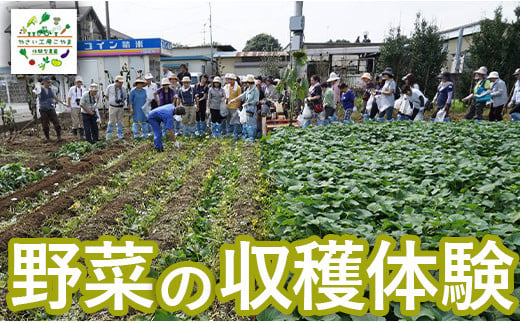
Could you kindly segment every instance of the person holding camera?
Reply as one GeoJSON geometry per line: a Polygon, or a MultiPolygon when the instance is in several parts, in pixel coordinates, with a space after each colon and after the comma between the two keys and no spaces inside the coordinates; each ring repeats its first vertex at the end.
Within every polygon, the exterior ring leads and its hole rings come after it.
{"type": "Polygon", "coordinates": [[[80,100],[80,106],[82,110],[81,112],[85,134],[86,139],[89,143],[93,144],[99,140],[99,131],[97,123],[98,116],[97,112],[100,100],[100,96],[98,94],[98,84],[92,83],[89,88],[89,91],[84,93],[80,100]]]}
{"type": "Polygon", "coordinates": [[[109,120],[107,130],[106,139],[110,141],[114,126],[117,126],[118,138],[123,139],[124,138],[123,131],[123,127],[124,109],[127,98],[127,91],[123,84],[124,79],[122,75],[117,75],[114,83],[108,86],[105,92],[106,93],[105,97],[109,103],[109,120]]]}
{"type": "Polygon", "coordinates": [[[75,85],[70,88],[68,94],[67,100],[68,106],[71,110],[72,132],[74,136],[80,136],[80,139],[83,139],[84,135],[84,131],[83,124],[81,118],[81,112],[80,101],[84,93],[88,91],[83,87],[83,82],[81,77],[77,76],[75,80],[75,85]]]}

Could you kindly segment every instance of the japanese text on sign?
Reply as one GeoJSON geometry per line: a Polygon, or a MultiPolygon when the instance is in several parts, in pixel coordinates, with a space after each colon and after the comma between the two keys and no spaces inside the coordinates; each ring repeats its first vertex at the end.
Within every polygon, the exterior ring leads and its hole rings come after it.
{"type": "Polygon", "coordinates": [[[145,313],[152,313],[159,306],[168,311],[184,310],[189,316],[201,313],[209,307],[216,297],[222,302],[234,300],[236,312],[240,315],[257,315],[270,305],[288,315],[297,307],[301,315],[326,315],[339,312],[361,316],[369,312],[375,315],[387,315],[390,302],[399,302],[401,313],[409,316],[418,315],[421,302],[433,302],[444,311],[452,310],[456,315],[477,315],[492,306],[506,315],[513,313],[520,301],[512,295],[514,284],[513,275],[519,259],[518,255],[505,247],[497,236],[487,235],[480,241],[470,237],[449,237],[441,239],[438,251],[423,251],[419,237],[409,235],[401,237],[397,251],[397,242],[389,236],[379,236],[371,252],[367,241],[348,235],[340,236],[330,235],[322,239],[314,236],[307,239],[290,243],[284,241],[272,242],[255,241],[251,236],[239,236],[232,245],[222,245],[220,253],[220,279],[217,284],[213,274],[206,266],[193,262],[179,262],[169,267],[156,279],[149,276],[151,262],[158,254],[157,244],[152,241],[143,241],[128,235],[119,240],[110,236],[103,236],[97,241],[80,242],[76,239],[12,239],[9,244],[9,273],[7,303],[11,311],[43,307],[50,314],[63,314],[70,309],[73,293],[80,291],[82,295],[78,302],[85,312],[92,313],[107,308],[113,316],[126,315],[130,307],[145,313]],[[78,262],[80,258],[84,259],[85,266],[78,262]]]}

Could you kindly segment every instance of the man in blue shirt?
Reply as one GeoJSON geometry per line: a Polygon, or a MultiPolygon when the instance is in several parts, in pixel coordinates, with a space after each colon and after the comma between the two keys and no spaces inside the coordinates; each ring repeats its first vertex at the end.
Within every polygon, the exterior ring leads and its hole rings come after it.
{"type": "Polygon", "coordinates": [[[171,104],[167,104],[159,107],[151,111],[148,116],[148,121],[151,126],[153,130],[154,136],[154,146],[157,151],[161,152],[163,151],[161,122],[164,123],[164,127],[169,135],[175,143],[175,144],[178,149],[179,144],[176,140],[175,136],[173,132],[174,119],[174,115],[184,115],[185,111],[184,107],[175,107],[171,104]]]}

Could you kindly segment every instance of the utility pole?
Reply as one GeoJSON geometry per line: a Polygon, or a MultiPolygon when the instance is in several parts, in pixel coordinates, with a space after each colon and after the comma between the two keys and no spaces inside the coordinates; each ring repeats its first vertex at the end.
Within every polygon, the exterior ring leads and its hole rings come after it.
{"type": "Polygon", "coordinates": [[[83,40],[83,38],[80,21],[79,20],[80,13],[79,12],[79,1],[75,1],[75,7],[77,15],[77,39],[79,40],[83,40]]]}
{"type": "Polygon", "coordinates": [[[106,20],[106,33],[107,39],[111,39],[110,28],[109,8],[109,2],[107,1],[105,1],[106,20]]]}
{"type": "MultiPolygon", "coordinates": [[[[294,16],[290,17],[290,31],[292,34],[290,48],[290,52],[301,50],[303,46],[304,28],[305,22],[305,18],[303,15],[303,1],[295,1],[295,9],[294,16]]],[[[293,64],[293,58],[291,54],[291,67],[293,64]]]]}
{"type": "Polygon", "coordinates": [[[49,1],[50,3],[50,8],[52,9],[56,9],[56,1],[49,1]]]}
{"type": "Polygon", "coordinates": [[[211,74],[214,74],[214,51],[213,47],[212,28],[212,19],[211,6],[211,2],[209,2],[209,20],[210,38],[210,49],[211,67],[211,74]]]}

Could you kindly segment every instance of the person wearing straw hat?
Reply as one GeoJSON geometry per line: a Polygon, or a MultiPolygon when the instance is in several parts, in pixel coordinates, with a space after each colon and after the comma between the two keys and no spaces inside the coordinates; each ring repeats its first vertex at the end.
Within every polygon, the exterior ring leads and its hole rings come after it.
{"type": "Polygon", "coordinates": [[[158,105],[155,99],[155,93],[156,93],[158,89],[157,84],[153,81],[154,77],[151,73],[147,73],[145,76],[145,80],[146,82],[144,88],[147,94],[147,99],[145,107],[145,113],[147,116],[149,112],[158,106],[158,105]]]}
{"type": "Polygon", "coordinates": [[[123,76],[119,75],[115,79],[113,84],[110,84],[106,89],[105,93],[105,97],[108,101],[109,105],[109,118],[106,136],[106,140],[110,140],[114,126],[117,126],[117,131],[119,140],[124,138],[123,129],[124,107],[127,100],[127,92],[126,88],[123,84],[124,80],[123,76]]]}
{"type": "Polygon", "coordinates": [[[74,137],[79,135],[80,139],[83,139],[84,133],[83,123],[81,119],[81,112],[80,101],[83,95],[83,94],[88,91],[84,88],[82,79],[79,75],[75,79],[75,85],[70,88],[68,93],[67,100],[68,108],[69,106],[71,110],[72,132],[74,137]]]}
{"type": "Polygon", "coordinates": [[[150,112],[147,119],[153,131],[154,137],[154,146],[155,150],[159,152],[163,152],[163,144],[162,142],[163,132],[162,128],[166,129],[166,133],[170,136],[176,147],[179,148],[180,146],[176,139],[173,129],[174,116],[177,115],[181,116],[185,114],[185,110],[183,106],[176,107],[172,104],[167,104],[157,108],[150,112]]]}
{"type": "Polygon", "coordinates": [[[233,139],[238,140],[242,133],[242,124],[241,126],[238,110],[241,104],[240,100],[234,101],[231,103],[230,101],[238,97],[242,94],[242,90],[236,81],[236,74],[230,73],[226,75],[226,84],[224,89],[226,96],[226,101],[228,110],[227,123],[229,125],[229,129],[228,134],[233,134],[233,139]]]}
{"type": "Polygon", "coordinates": [[[246,113],[247,117],[246,122],[243,126],[243,136],[245,141],[250,142],[254,142],[256,137],[257,127],[257,105],[259,101],[260,95],[258,89],[256,85],[254,76],[250,74],[245,77],[244,81],[247,86],[247,90],[238,97],[230,101],[231,102],[240,100],[243,102],[242,109],[246,109],[246,113]]]}
{"type": "Polygon", "coordinates": [[[361,77],[361,79],[364,83],[364,90],[362,98],[362,108],[361,113],[363,117],[363,120],[366,121],[370,118],[370,113],[371,113],[374,101],[374,96],[372,95],[372,91],[375,87],[373,82],[372,81],[372,76],[368,73],[364,73],[361,77]]]}
{"type": "Polygon", "coordinates": [[[449,121],[449,109],[450,109],[454,91],[453,87],[453,83],[451,81],[451,74],[447,71],[440,73],[437,78],[441,80],[437,88],[437,92],[431,102],[436,102],[436,109],[432,115],[429,121],[435,121],[441,118],[437,118],[437,114],[440,113],[444,115],[440,121],[449,121]]]}
{"type": "Polygon", "coordinates": [[[217,138],[222,138],[222,116],[220,112],[221,104],[225,102],[225,98],[226,98],[224,89],[222,87],[222,79],[218,76],[213,77],[212,85],[208,91],[208,99],[207,103],[211,116],[211,129],[212,137],[217,138]]]}
{"type": "Polygon", "coordinates": [[[488,69],[484,66],[481,66],[478,70],[474,71],[474,76],[476,81],[477,81],[472,93],[466,97],[462,99],[462,102],[466,102],[473,98],[475,98],[474,102],[470,106],[465,117],[466,120],[471,120],[476,118],[476,121],[481,121],[483,118],[483,112],[485,107],[488,102],[491,102],[491,82],[487,78],[488,69]]]}
{"type": "Polygon", "coordinates": [[[394,75],[391,68],[387,67],[382,73],[385,82],[382,88],[376,92],[377,95],[381,95],[380,99],[381,105],[379,108],[378,122],[384,122],[386,118],[386,120],[392,122],[393,120],[393,112],[395,100],[395,93],[397,89],[396,81],[395,83],[394,79],[394,75]]]}
{"type": "Polygon", "coordinates": [[[178,94],[178,92],[180,89],[182,85],[178,82],[180,81],[177,75],[175,74],[173,74],[168,78],[171,84],[170,87],[174,90],[175,94],[178,94]]]}
{"type": "Polygon", "coordinates": [[[514,73],[513,75],[515,76],[516,80],[514,87],[513,93],[510,101],[507,106],[513,109],[509,112],[513,122],[515,122],[520,121],[520,68],[517,68],[514,73]]]}
{"type": "Polygon", "coordinates": [[[489,74],[488,78],[491,83],[491,92],[492,102],[489,114],[489,121],[503,121],[502,113],[503,109],[507,102],[508,98],[507,87],[504,81],[499,77],[499,72],[494,71],[489,74]]]}
{"type": "Polygon", "coordinates": [[[183,106],[186,112],[182,119],[183,131],[183,135],[193,137],[196,131],[196,117],[195,94],[194,90],[191,84],[191,78],[185,75],[182,79],[182,86],[179,91],[177,95],[177,106],[183,106]]]}
{"type": "MultiPolygon", "coordinates": [[[[330,85],[332,90],[334,94],[334,112],[336,112],[336,110],[341,104],[341,91],[339,87],[340,83],[340,78],[335,72],[331,72],[326,82],[330,85]]],[[[339,119],[336,114],[337,113],[333,113],[331,117],[330,117],[332,122],[336,122],[340,120],[339,119]]]]}
{"type": "Polygon", "coordinates": [[[57,137],[57,141],[61,141],[61,127],[56,113],[55,106],[56,102],[64,103],[61,99],[56,96],[54,92],[50,86],[50,77],[43,77],[41,91],[38,96],[40,117],[45,138],[43,142],[47,143],[50,139],[50,130],[49,126],[52,121],[57,137]]]}
{"type": "Polygon", "coordinates": [[[98,93],[98,84],[93,83],[89,86],[89,90],[84,93],[80,100],[80,103],[83,126],[85,130],[85,137],[88,142],[92,144],[99,140],[99,131],[97,122],[98,116],[98,109],[100,102],[100,96],[98,93]]]}
{"type": "Polygon", "coordinates": [[[134,88],[130,91],[129,100],[129,111],[132,116],[133,123],[132,128],[134,139],[141,138],[145,138],[150,136],[150,129],[149,131],[146,115],[143,109],[145,107],[147,99],[147,94],[145,89],[143,89],[145,82],[143,79],[138,78],[133,84],[134,88]],[[139,129],[141,129],[141,136],[139,133],[139,129]]]}

